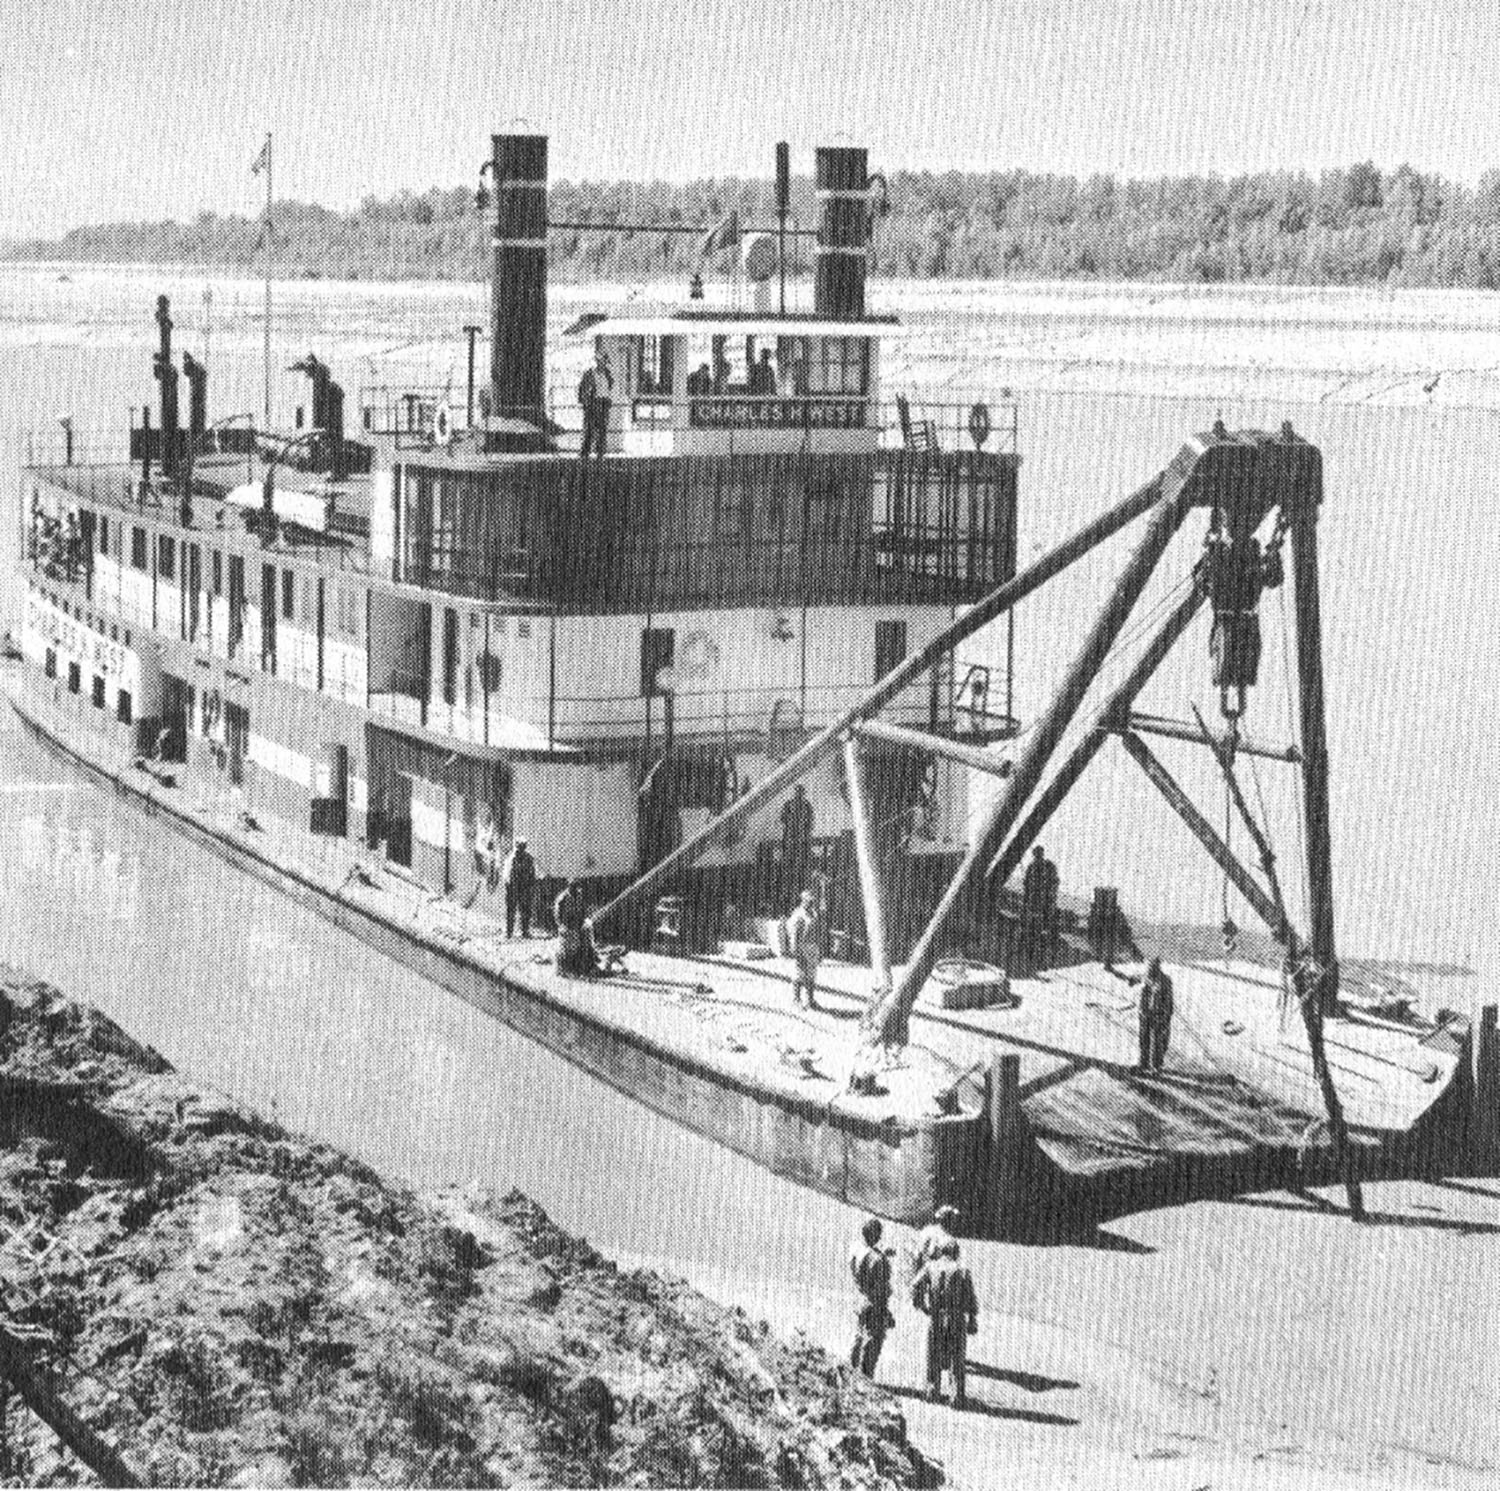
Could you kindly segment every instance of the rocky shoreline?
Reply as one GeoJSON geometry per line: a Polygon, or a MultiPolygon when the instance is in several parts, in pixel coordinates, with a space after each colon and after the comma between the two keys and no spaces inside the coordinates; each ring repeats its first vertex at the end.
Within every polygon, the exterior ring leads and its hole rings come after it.
{"type": "MultiPolygon", "coordinates": [[[[527,1197],[467,1190],[415,1195],[338,1151],[302,1138],[187,1080],[97,1012],[13,971],[0,975],[0,1323],[70,1409],[146,1483],[221,1485],[656,1485],[880,1488],[939,1484],[941,1472],[908,1441],[904,1418],[888,1398],[808,1342],[779,1340],[764,1326],[654,1272],[625,1272],[555,1226],[527,1197]]],[[[0,1484],[65,1485],[96,1478],[15,1395],[0,1418],[0,1484]]]]}

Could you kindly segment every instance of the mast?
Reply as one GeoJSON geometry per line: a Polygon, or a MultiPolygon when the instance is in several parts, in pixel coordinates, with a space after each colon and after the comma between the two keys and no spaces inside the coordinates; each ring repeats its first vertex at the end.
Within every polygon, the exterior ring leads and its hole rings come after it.
{"type": "Polygon", "coordinates": [[[263,145],[252,167],[252,174],[265,173],[266,197],[263,218],[262,244],[264,276],[263,375],[264,390],[263,413],[265,428],[269,429],[271,418],[271,329],[272,307],[272,210],[273,188],[272,136],[268,131],[263,145]]]}
{"type": "Polygon", "coordinates": [[[1310,951],[1323,972],[1320,1006],[1324,1012],[1330,1011],[1339,985],[1334,923],[1327,741],[1322,651],[1317,532],[1319,491],[1303,495],[1293,510],[1289,527],[1294,602],[1306,843],[1306,866],[1310,929],[1310,951]]]}

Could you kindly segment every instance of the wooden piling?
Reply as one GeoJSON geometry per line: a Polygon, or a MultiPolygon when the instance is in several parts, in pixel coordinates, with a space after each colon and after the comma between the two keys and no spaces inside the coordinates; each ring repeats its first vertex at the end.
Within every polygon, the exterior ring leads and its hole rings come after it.
{"type": "Polygon", "coordinates": [[[1497,1005],[1492,1004],[1481,1007],[1474,1029],[1472,1055],[1473,1095],[1468,1127],[1468,1157],[1470,1174],[1491,1176],[1500,1175],[1500,1030],[1497,1026],[1497,1005]]]}
{"type": "Polygon", "coordinates": [[[990,1159],[986,1181],[988,1214],[999,1225],[1019,1207],[1020,1167],[1025,1139],[1025,1129],[1020,1097],[1020,1054],[995,1052],[991,1054],[985,1078],[985,1103],[990,1159]]]}

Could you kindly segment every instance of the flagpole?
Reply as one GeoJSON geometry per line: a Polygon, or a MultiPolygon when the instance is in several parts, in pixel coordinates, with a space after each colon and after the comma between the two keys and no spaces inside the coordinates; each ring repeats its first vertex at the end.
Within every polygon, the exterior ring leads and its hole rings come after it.
{"type": "Polygon", "coordinates": [[[264,149],[266,184],[266,201],[263,231],[264,243],[265,297],[263,339],[264,381],[264,426],[268,432],[271,421],[271,327],[272,305],[272,136],[268,131],[264,149]]]}

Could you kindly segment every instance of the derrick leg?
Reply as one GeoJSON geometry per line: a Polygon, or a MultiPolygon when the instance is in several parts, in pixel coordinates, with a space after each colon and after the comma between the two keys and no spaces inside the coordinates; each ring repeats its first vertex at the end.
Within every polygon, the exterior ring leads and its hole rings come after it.
{"type": "Polygon", "coordinates": [[[1305,808],[1310,951],[1325,972],[1321,992],[1323,1013],[1330,1012],[1337,995],[1338,977],[1334,927],[1327,743],[1321,635],[1316,499],[1305,495],[1291,517],[1290,537],[1295,609],[1302,767],[1305,808]]]}
{"type": "Polygon", "coordinates": [[[882,884],[873,831],[860,744],[855,736],[849,735],[843,740],[843,755],[848,785],[867,936],[877,999],[890,989],[891,977],[882,884]]]}

